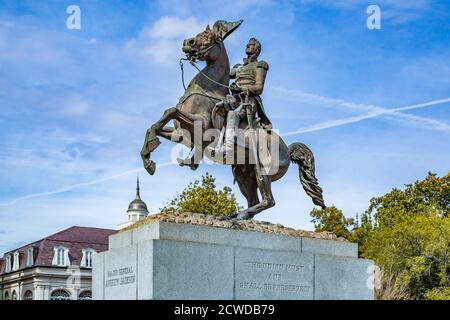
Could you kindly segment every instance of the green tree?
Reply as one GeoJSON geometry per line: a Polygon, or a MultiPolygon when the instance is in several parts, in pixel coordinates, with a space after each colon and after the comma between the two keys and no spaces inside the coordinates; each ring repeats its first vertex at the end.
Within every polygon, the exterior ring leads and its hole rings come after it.
{"type": "Polygon", "coordinates": [[[360,241],[363,248],[361,256],[373,259],[383,272],[383,287],[379,292],[380,296],[386,298],[425,299],[434,299],[446,297],[450,283],[450,173],[440,178],[430,172],[425,179],[406,186],[404,190],[395,189],[383,196],[372,199],[369,207],[364,216],[373,221],[372,228],[360,241]],[[385,293],[394,293],[403,292],[403,294],[391,296],[385,293]]]}
{"type": "Polygon", "coordinates": [[[365,214],[372,216],[377,226],[391,226],[410,217],[427,213],[431,213],[441,217],[448,217],[450,214],[450,173],[440,179],[436,174],[428,173],[428,175],[423,181],[417,181],[413,184],[407,184],[405,190],[395,189],[383,196],[371,199],[370,205],[365,214]]]}
{"type": "Polygon", "coordinates": [[[314,208],[310,214],[313,219],[311,221],[314,225],[315,231],[319,232],[326,231],[334,233],[336,236],[341,237],[348,239],[351,237],[351,233],[349,229],[354,223],[354,219],[345,217],[341,210],[333,206],[323,209],[318,209],[314,208]]]}
{"type": "Polygon", "coordinates": [[[232,214],[242,209],[232,192],[231,188],[225,187],[221,190],[216,190],[215,178],[207,172],[201,179],[190,183],[181,193],[177,193],[175,197],[167,203],[164,207],[160,209],[163,212],[186,212],[199,213],[223,216],[232,214]]]}
{"type": "Polygon", "coordinates": [[[450,300],[450,287],[440,287],[442,288],[437,288],[429,290],[426,295],[427,299],[432,300],[450,300]]]}
{"type": "Polygon", "coordinates": [[[366,240],[371,233],[374,229],[374,224],[371,216],[367,214],[363,214],[361,217],[360,222],[356,221],[351,231],[351,235],[347,239],[350,241],[355,242],[359,244],[358,248],[359,256],[363,256],[366,251],[366,240]]]}
{"type": "Polygon", "coordinates": [[[418,299],[425,299],[433,292],[437,292],[442,289],[450,286],[450,219],[440,217],[429,212],[428,212],[403,219],[394,225],[377,227],[366,239],[364,257],[374,259],[375,263],[382,269],[385,277],[391,279],[390,283],[385,282],[379,293],[386,298],[392,298],[388,295],[384,295],[383,291],[398,292],[401,288],[405,288],[405,294],[397,298],[418,299]]]}

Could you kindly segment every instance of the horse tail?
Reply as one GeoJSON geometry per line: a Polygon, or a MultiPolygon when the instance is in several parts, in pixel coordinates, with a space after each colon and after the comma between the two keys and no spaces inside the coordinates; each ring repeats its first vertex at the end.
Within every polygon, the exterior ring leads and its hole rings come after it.
{"type": "Polygon", "coordinates": [[[311,197],[314,204],[319,206],[323,209],[327,208],[326,207],[323,199],[322,190],[315,175],[315,163],[314,156],[312,152],[305,144],[301,143],[294,143],[290,145],[289,144],[290,158],[292,162],[298,164],[299,168],[299,175],[302,186],[306,193],[311,197]]]}

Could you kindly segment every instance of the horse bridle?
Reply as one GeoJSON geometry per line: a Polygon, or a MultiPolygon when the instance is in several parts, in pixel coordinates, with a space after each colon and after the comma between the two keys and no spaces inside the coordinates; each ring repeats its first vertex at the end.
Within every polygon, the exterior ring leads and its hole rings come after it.
{"type": "MultiPolygon", "coordinates": [[[[215,40],[214,43],[209,46],[209,47],[198,50],[195,55],[193,55],[187,60],[193,61],[195,61],[194,62],[200,58],[204,58],[204,55],[214,48],[214,46],[218,44],[217,40],[216,42],[215,40]]],[[[220,48],[221,50],[221,47],[220,48]]]]}
{"type": "MultiPolygon", "coordinates": [[[[205,54],[209,52],[212,48],[216,46],[218,43],[217,41],[213,41],[215,42],[208,47],[200,50],[196,53],[197,54],[191,56],[188,58],[181,58],[179,62],[180,68],[181,68],[183,89],[184,88],[186,91],[186,88],[184,80],[184,68],[183,61],[189,61],[190,64],[201,74],[210,81],[229,90],[229,93],[231,93],[231,89],[230,86],[220,83],[211,78],[204,73],[197,67],[196,62],[200,57],[203,58],[205,54]]],[[[222,50],[222,46],[219,46],[220,50],[222,50]]]]}

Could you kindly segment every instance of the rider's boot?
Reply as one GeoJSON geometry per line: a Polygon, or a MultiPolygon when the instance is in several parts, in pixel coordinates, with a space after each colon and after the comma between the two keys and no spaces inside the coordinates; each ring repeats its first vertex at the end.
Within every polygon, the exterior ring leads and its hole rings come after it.
{"type": "Polygon", "coordinates": [[[199,166],[199,164],[196,164],[195,161],[195,155],[193,155],[193,156],[189,158],[189,157],[185,159],[178,158],[176,159],[179,164],[181,167],[186,166],[190,167],[190,169],[195,171],[199,166]]]}
{"type": "Polygon", "coordinates": [[[233,111],[229,111],[227,115],[227,123],[225,131],[225,142],[215,147],[208,147],[210,151],[212,156],[220,155],[224,158],[231,154],[232,154],[235,142],[235,130],[238,124],[239,118],[237,112],[233,111]]]}
{"type": "Polygon", "coordinates": [[[199,167],[199,163],[201,160],[203,155],[202,155],[201,151],[196,148],[192,148],[191,151],[192,152],[193,151],[193,155],[184,159],[178,158],[176,159],[179,164],[181,167],[186,166],[190,167],[191,170],[195,170],[199,167]]]}

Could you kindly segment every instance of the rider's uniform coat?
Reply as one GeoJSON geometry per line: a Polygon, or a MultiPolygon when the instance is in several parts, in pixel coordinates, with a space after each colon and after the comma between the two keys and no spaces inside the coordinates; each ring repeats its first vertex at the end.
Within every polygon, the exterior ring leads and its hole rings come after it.
{"type": "Polygon", "coordinates": [[[250,100],[254,100],[256,103],[258,115],[261,120],[261,125],[266,128],[271,128],[272,125],[265,112],[263,106],[260,96],[263,92],[266,75],[269,68],[268,63],[264,61],[250,60],[246,57],[243,64],[238,64],[233,67],[230,72],[230,78],[235,79],[235,83],[245,91],[249,92],[250,100]]]}

